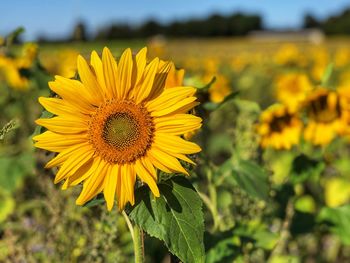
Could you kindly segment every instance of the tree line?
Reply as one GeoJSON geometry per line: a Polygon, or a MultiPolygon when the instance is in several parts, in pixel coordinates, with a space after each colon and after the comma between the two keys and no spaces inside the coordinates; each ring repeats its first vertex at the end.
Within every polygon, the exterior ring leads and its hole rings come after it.
{"type": "Polygon", "coordinates": [[[325,34],[330,35],[349,35],[350,33],[350,8],[348,8],[338,14],[334,15],[332,15],[322,20],[323,19],[318,19],[311,14],[306,14],[304,17],[303,27],[306,28],[318,28],[322,30],[325,34]]]}
{"type": "MultiPolygon", "coordinates": [[[[258,14],[250,14],[238,12],[229,15],[213,14],[206,18],[194,18],[186,20],[174,21],[167,24],[160,23],[157,20],[151,19],[138,26],[125,23],[115,23],[99,28],[93,36],[88,34],[85,23],[81,22],[77,23],[69,37],[64,39],[48,39],[44,36],[40,36],[38,39],[39,42],[51,42],[55,41],[59,42],[72,41],[99,40],[130,39],[145,38],[157,35],[162,35],[166,37],[217,37],[244,36],[255,30],[263,30],[267,29],[264,25],[262,17],[258,14]]],[[[310,14],[305,15],[303,21],[303,28],[318,28],[328,35],[343,35],[350,34],[350,7],[339,14],[333,15],[321,20],[310,14]]]]}
{"type": "Polygon", "coordinates": [[[162,24],[155,20],[149,20],[137,27],[126,24],[114,24],[98,30],[96,35],[96,39],[144,38],[156,35],[163,35],[169,37],[205,37],[228,36],[242,36],[247,34],[253,30],[258,30],[262,29],[262,18],[258,15],[252,14],[234,13],[234,14],[226,16],[218,14],[211,15],[210,17],[203,19],[191,19],[184,21],[175,21],[168,24],[162,24]]]}

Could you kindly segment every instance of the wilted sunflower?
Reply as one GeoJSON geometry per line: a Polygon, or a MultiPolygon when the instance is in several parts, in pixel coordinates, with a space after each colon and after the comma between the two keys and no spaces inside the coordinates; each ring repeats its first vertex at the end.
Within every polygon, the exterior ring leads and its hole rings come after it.
{"type": "Polygon", "coordinates": [[[127,201],[134,205],[134,186],[137,176],[149,186],[155,196],[159,196],[156,168],[168,173],[178,172],[188,174],[177,159],[194,164],[186,155],[196,153],[201,150],[199,146],[180,137],[184,134],[197,129],[201,126],[201,118],[186,113],[196,105],[195,88],[182,86],[165,88],[168,73],[171,67],[171,63],[161,63],[157,57],[147,64],[145,47],[134,58],[130,49],[125,50],[117,64],[108,48],[103,48],[102,61],[95,51],[91,54],[90,66],[81,55],[78,59],[78,71],[81,81],[56,76],[55,81],[49,83],[50,88],[61,98],[39,98],[39,102],[49,111],[58,116],[48,119],[40,119],[35,122],[49,130],[42,134],[34,137],[36,147],[60,153],[47,164],[47,168],[59,166],[54,183],[64,180],[63,189],[83,182],[83,189],[76,202],[80,206],[103,191],[108,210],[112,209],[116,195],[119,209],[123,209],[127,201]]]}
{"type": "Polygon", "coordinates": [[[302,102],[306,99],[307,94],[311,91],[312,87],[310,82],[308,78],[305,74],[299,73],[288,73],[278,77],[276,81],[276,96],[278,100],[288,106],[291,111],[296,111],[300,107],[302,102]]]}
{"type": "Polygon", "coordinates": [[[285,105],[278,104],[274,104],[267,109],[261,114],[260,118],[260,122],[257,127],[257,130],[261,137],[261,145],[263,148],[270,147],[277,149],[290,149],[293,145],[297,145],[299,143],[301,131],[303,125],[301,121],[296,114],[291,113],[285,105]]]}
{"type": "Polygon", "coordinates": [[[304,138],[312,143],[316,145],[325,145],[329,143],[339,134],[346,128],[347,113],[344,109],[344,105],[343,100],[336,91],[331,91],[324,88],[318,88],[312,92],[306,101],[305,107],[307,112],[308,122],[305,128],[304,133],[304,138]]]}

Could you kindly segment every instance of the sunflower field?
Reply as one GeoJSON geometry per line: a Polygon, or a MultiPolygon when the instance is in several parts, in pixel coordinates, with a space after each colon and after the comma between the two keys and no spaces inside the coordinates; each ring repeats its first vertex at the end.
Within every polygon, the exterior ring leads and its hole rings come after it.
{"type": "Polygon", "coordinates": [[[0,39],[0,262],[225,262],[350,262],[350,47],[348,38],[330,38],[321,43],[297,42],[260,42],[247,39],[161,39],[59,44],[14,43],[14,39],[21,33],[21,28],[0,39]]]}

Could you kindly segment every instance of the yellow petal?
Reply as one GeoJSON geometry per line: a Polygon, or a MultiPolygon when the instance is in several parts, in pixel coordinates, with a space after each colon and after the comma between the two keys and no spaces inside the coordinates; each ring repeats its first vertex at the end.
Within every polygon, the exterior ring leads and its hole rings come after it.
{"type": "Polygon", "coordinates": [[[68,148],[59,153],[56,157],[49,161],[45,166],[45,168],[50,168],[61,165],[64,161],[68,159],[75,151],[79,152],[80,149],[85,147],[90,146],[90,144],[86,142],[84,143],[78,144],[74,146],[68,148]]]}
{"type": "Polygon", "coordinates": [[[96,159],[92,158],[91,160],[87,162],[78,169],[74,174],[70,176],[66,179],[64,189],[68,188],[68,187],[77,185],[81,183],[83,181],[90,177],[93,172],[97,168],[97,164],[100,162],[96,162],[96,159]]]}
{"type": "Polygon", "coordinates": [[[106,176],[104,190],[104,196],[107,204],[107,208],[110,212],[112,209],[114,204],[115,192],[116,194],[117,181],[120,171],[120,166],[118,165],[110,165],[110,167],[106,176]]]}
{"type": "Polygon", "coordinates": [[[89,94],[89,101],[90,101],[95,105],[99,105],[103,99],[103,94],[100,92],[103,91],[99,85],[95,76],[90,67],[86,61],[83,57],[79,55],[78,58],[78,64],[77,62],[78,68],[79,76],[86,90],[87,94],[89,94]]]}
{"type": "Polygon", "coordinates": [[[173,114],[175,115],[165,116],[159,117],[154,119],[155,126],[157,131],[171,134],[175,135],[179,135],[187,133],[200,128],[201,126],[202,119],[196,116],[189,114],[173,114]]]}
{"type": "Polygon", "coordinates": [[[187,141],[183,139],[178,136],[157,132],[155,135],[154,140],[154,145],[155,145],[160,149],[164,149],[164,150],[176,153],[191,154],[196,153],[201,151],[201,148],[196,144],[192,142],[187,141]]]}
{"type": "Polygon", "coordinates": [[[159,70],[155,77],[155,78],[151,93],[149,95],[148,99],[151,100],[152,100],[157,97],[164,91],[165,87],[166,80],[169,72],[171,68],[171,63],[169,63],[167,62],[162,65],[159,70]]]}
{"type": "Polygon", "coordinates": [[[94,153],[93,149],[89,146],[84,147],[86,148],[81,148],[73,153],[69,157],[63,164],[60,168],[56,175],[54,182],[55,184],[75,173],[80,167],[89,161],[92,157],[94,153]]]}
{"type": "Polygon", "coordinates": [[[150,188],[153,194],[157,197],[161,196],[160,195],[158,187],[154,178],[154,175],[155,171],[153,166],[151,163],[151,166],[146,168],[146,167],[144,164],[144,158],[142,159],[138,159],[135,164],[135,169],[137,174],[143,182],[147,183],[147,184],[150,188]]]}
{"type": "Polygon", "coordinates": [[[54,133],[50,131],[47,131],[39,135],[33,137],[33,140],[38,142],[35,143],[35,147],[43,149],[54,152],[60,152],[69,147],[82,143],[87,142],[88,139],[87,134],[79,134],[75,135],[65,134],[66,135],[54,133]]]}
{"type": "Polygon", "coordinates": [[[45,119],[39,119],[35,121],[38,125],[42,126],[52,131],[57,133],[70,134],[83,133],[87,131],[88,127],[88,126],[87,122],[83,119],[76,117],[64,117],[58,116],[60,117],[56,117],[45,119]]]}
{"type": "Polygon", "coordinates": [[[124,99],[127,97],[129,92],[131,88],[131,82],[133,63],[132,54],[130,48],[127,48],[123,53],[119,61],[117,70],[118,72],[118,79],[117,84],[120,88],[118,89],[121,93],[121,98],[124,99]]]}
{"type": "Polygon", "coordinates": [[[183,168],[178,160],[172,156],[164,152],[156,147],[152,147],[149,151],[148,154],[152,156],[155,160],[156,159],[165,166],[169,168],[171,170],[186,174],[187,175],[189,175],[187,171],[183,168]]]}
{"type": "Polygon", "coordinates": [[[94,110],[94,106],[93,108],[94,103],[91,99],[89,94],[84,86],[80,81],[68,79],[64,78],[60,76],[55,76],[55,81],[49,82],[49,88],[62,98],[77,107],[81,112],[89,114],[94,110]]]}
{"type": "Polygon", "coordinates": [[[151,116],[155,117],[156,116],[163,116],[177,111],[181,109],[180,113],[184,113],[183,109],[184,107],[187,108],[190,104],[190,110],[192,107],[192,103],[198,98],[194,97],[184,98],[183,100],[176,103],[170,103],[169,101],[169,105],[165,106],[159,107],[159,109],[155,110],[152,112],[151,111],[151,116]]]}
{"type": "Polygon", "coordinates": [[[39,97],[39,103],[48,111],[56,115],[71,115],[75,116],[78,115],[83,116],[78,109],[64,100],[56,98],[51,98],[39,97]]]}
{"type": "Polygon", "coordinates": [[[146,105],[147,109],[151,112],[158,110],[161,110],[170,106],[172,106],[182,101],[187,98],[192,96],[196,91],[196,89],[191,87],[175,87],[173,88],[164,90],[161,95],[160,95],[156,98],[146,103],[146,105]]]}
{"type": "Polygon", "coordinates": [[[147,60],[146,56],[147,54],[147,47],[145,47],[141,49],[136,56],[136,67],[133,67],[137,70],[136,75],[136,83],[134,84],[138,84],[142,77],[144,72],[145,66],[146,68],[147,60]]]}
{"type": "Polygon", "coordinates": [[[126,191],[123,182],[123,175],[120,168],[120,172],[117,175],[117,186],[116,190],[117,198],[118,208],[121,212],[125,206],[127,202],[126,191]]]}
{"type": "Polygon", "coordinates": [[[133,205],[134,205],[135,200],[134,199],[134,187],[136,179],[136,174],[135,170],[133,166],[128,164],[125,164],[121,166],[121,169],[122,183],[125,190],[126,198],[126,200],[130,202],[132,206],[133,205]]]}
{"type": "Polygon", "coordinates": [[[104,76],[103,65],[101,60],[99,56],[96,51],[91,52],[90,63],[95,73],[97,81],[102,90],[102,92],[106,98],[110,99],[111,97],[112,99],[113,94],[107,89],[104,76]]]}
{"type": "Polygon", "coordinates": [[[112,97],[120,99],[121,97],[121,91],[120,89],[117,85],[118,73],[117,68],[117,64],[113,56],[110,51],[106,46],[103,50],[102,57],[103,71],[106,88],[110,91],[109,92],[112,96],[112,97]]]}
{"type": "Polygon", "coordinates": [[[171,114],[183,114],[187,113],[195,107],[200,104],[199,102],[195,101],[187,104],[185,104],[183,105],[177,109],[172,111],[171,114]]]}
{"type": "Polygon", "coordinates": [[[194,162],[185,155],[180,153],[172,153],[170,154],[176,158],[180,159],[189,163],[193,165],[196,165],[196,163],[194,162]]]}
{"type": "Polygon", "coordinates": [[[108,167],[106,162],[102,160],[101,159],[97,168],[92,174],[83,184],[83,189],[78,198],[76,201],[77,206],[78,205],[82,205],[86,203],[86,202],[90,200],[102,191],[106,174],[107,172],[107,167],[108,167]]]}
{"type": "Polygon", "coordinates": [[[141,84],[140,89],[136,91],[136,103],[138,104],[140,103],[147,98],[151,91],[153,86],[154,79],[158,69],[159,59],[155,58],[145,69],[144,73],[144,77],[141,84]]]}
{"type": "Polygon", "coordinates": [[[147,156],[151,163],[157,168],[162,171],[166,173],[173,173],[174,171],[165,166],[157,159],[151,154],[148,154],[147,156]]]}

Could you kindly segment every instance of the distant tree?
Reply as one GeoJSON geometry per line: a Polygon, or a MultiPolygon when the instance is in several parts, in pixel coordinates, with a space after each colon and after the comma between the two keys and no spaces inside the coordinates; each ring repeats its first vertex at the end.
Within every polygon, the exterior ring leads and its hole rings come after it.
{"type": "Polygon", "coordinates": [[[148,21],[147,21],[138,28],[137,32],[137,36],[140,37],[150,37],[158,34],[162,34],[163,32],[163,26],[156,21],[154,20],[150,20],[148,21]]]}
{"type": "Polygon", "coordinates": [[[321,26],[320,21],[317,20],[314,16],[310,14],[306,14],[304,17],[303,22],[303,28],[319,28],[321,26]]]}
{"type": "Polygon", "coordinates": [[[262,20],[260,16],[256,15],[249,15],[241,13],[236,13],[229,16],[225,16],[218,14],[214,14],[207,18],[201,19],[191,19],[184,21],[175,21],[167,25],[163,25],[154,20],[148,20],[137,28],[124,24],[115,24],[107,28],[103,28],[99,30],[96,36],[97,39],[107,39],[130,38],[138,37],[139,38],[150,37],[158,34],[162,34],[171,37],[205,37],[228,36],[239,36],[244,35],[253,30],[258,30],[262,28],[262,20]]]}
{"type": "Polygon", "coordinates": [[[70,40],[75,41],[86,41],[87,39],[87,33],[85,24],[82,22],[78,22],[74,28],[72,35],[70,39],[70,40]]]}
{"type": "Polygon", "coordinates": [[[116,24],[111,26],[102,33],[102,37],[109,40],[114,39],[119,39],[132,38],[134,37],[134,33],[132,28],[127,24],[116,24]]]}
{"type": "Polygon", "coordinates": [[[330,17],[323,22],[322,27],[322,28],[326,34],[350,34],[350,8],[345,10],[341,13],[341,14],[333,16],[330,17]]]}

